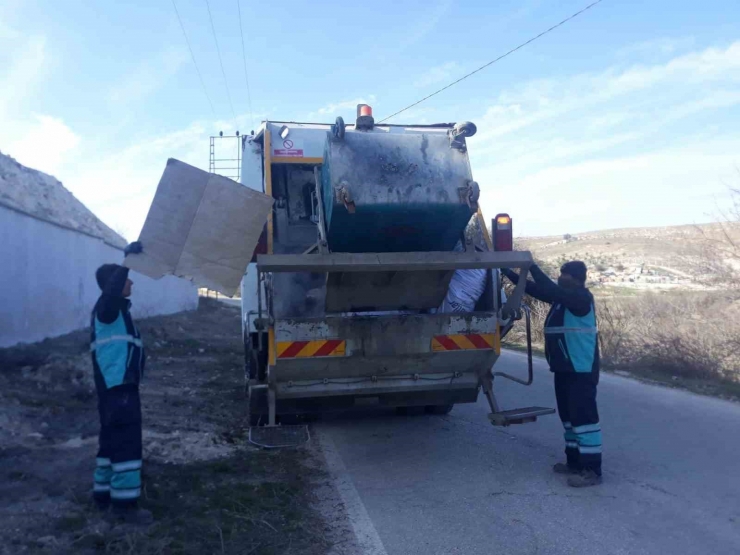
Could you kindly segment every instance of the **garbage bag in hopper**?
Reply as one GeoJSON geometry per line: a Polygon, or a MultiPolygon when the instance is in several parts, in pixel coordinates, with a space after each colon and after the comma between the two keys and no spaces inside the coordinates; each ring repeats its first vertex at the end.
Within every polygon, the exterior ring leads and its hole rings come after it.
{"type": "MultiPolygon", "coordinates": [[[[438,312],[442,313],[461,312],[473,312],[476,304],[485,290],[487,269],[467,269],[465,270],[456,270],[451,280],[447,294],[438,312]]],[[[462,245],[458,242],[454,250],[456,252],[463,252],[462,245]]]]}

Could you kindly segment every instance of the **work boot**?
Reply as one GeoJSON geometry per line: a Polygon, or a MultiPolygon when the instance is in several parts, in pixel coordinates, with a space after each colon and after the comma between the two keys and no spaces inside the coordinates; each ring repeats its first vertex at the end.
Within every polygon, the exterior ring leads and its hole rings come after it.
{"type": "Polygon", "coordinates": [[[579,474],[579,470],[576,468],[565,463],[556,463],[553,467],[553,472],[557,474],[572,475],[579,474]]]}
{"type": "Polygon", "coordinates": [[[139,525],[145,526],[153,523],[154,520],[153,515],[150,511],[133,506],[118,506],[113,503],[111,511],[111,516],[118,521],[126,524],[139,525]]]}
{"type": "Polygon", "coordinates": [[[568,484],[570,487],[579,488],[594,486],[598,485],[602,483],[602,476],[589,469],[586,469],[575,475],[568,478],[568,484]]]}

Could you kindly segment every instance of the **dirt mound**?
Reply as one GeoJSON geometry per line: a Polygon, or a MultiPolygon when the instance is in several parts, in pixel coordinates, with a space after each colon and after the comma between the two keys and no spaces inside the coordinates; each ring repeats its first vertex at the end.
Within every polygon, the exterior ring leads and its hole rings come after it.
{"type": "Polygon", "coordinates": [[[530,250],[546,269],[554,273],[564,262],[575,259],[584,261],[589,266],[589,279],[592,286],[602,285],[637,290],[706,290],[715,278],[720,278],[724,272],[731,271],[730,261],[712,260],[711,249],[727,241],[740,242],[740,224],[734,223],[608,230],[553,237],[534,237],[522,238],[517,241],[517,248],[530,250]]]}

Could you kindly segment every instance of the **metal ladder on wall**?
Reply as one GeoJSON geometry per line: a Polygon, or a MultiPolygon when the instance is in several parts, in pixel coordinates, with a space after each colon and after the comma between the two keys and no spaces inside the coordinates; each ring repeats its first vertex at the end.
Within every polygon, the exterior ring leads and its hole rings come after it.
{"type": "Polygon", "coordinates": [[[239,182],[240,178],[242,149],[242,137],[237,130],[235,135],[226,135],[225,137],[221,131],[218,136],[210,136],[209,163],[209,173],[215,173],[239,182]],[[221,157],[217,157],[217,150],[218,150],[221,157]],[[226,150],[228,154],[221,154],[226,150]],[[235,152],[230,150],[235,148],[235,152]]]}

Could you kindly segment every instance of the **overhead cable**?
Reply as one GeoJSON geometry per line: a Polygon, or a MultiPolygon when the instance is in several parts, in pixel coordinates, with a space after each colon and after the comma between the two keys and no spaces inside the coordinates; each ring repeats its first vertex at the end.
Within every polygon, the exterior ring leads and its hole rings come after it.
{"type": "Polygon", "coordinates": [[[216,114],[211,100],[208,94],[206,86],[199,69],[191,46],[180,15],[174,0],[171,0],[187,45],[190,52],[193,63],[204,93],[207,99],[213,115],[214,119],[216,119],[216,114]]]}
{"type": "Polygon", "coordinates": [[[596,0],[596,1],[537,35],[512,49],[495,59],[481,66],[469,73],[404,108],[381,120],[378,123],[384,122],[394,117],[440,93],[446,90],[477,73],[501,60],[556,29],[602,2],[604,0],[596,0]]]}
{"type": "Polygon", "coordinates": [[[232,114],[236,124],[236,117],[232,101],[225,72],[215,29],[211,12],[209,0],[205,0],[208,12],[211,27],[217,51],[219,61],[225,85],[227,95],[232,114]]]}
{"type": "Polygon", "coordinates": [[[254,128],[254,118],[253,114],[251,96],[247,67],[245,48],[244,37],[242,25],[242,19],[240,5],[240,0],[237,0],[237,4],[239,16],[239,24],[241,39],[243,59],[245,79],[246,84],[248,105],[251,123],[254,128]]]}

